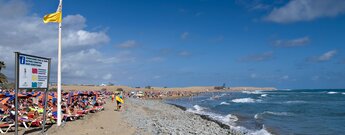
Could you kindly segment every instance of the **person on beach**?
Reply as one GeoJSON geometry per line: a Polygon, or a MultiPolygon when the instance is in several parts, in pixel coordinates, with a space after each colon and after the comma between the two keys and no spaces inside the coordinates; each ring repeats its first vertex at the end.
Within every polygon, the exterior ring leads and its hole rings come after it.
{"type": "Polygon", "coordinates": [[[117,107],[116,110],[119,111],[120,111],[120,110],[122,106],[121,104],[125,103],[124,102],[123,97],[121,95],[117,95],[116,98],[116,103],[117,107]]]}
{"type": "Polygon", "coordinates": [[[112,94],[111,96],[112,102],[114,102],[115,94],[112,94]]]}

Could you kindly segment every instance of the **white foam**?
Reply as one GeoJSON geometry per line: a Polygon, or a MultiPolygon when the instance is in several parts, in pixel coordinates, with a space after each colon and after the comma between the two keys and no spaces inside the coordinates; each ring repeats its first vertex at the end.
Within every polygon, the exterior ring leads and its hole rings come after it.
{"type": "Polygon", "coordinates": [[[260,130],[259,130],[249,133],[251,135],[271,135],[271,133],[269,133],[266,129],[264,125],[263,124],[263,128],[260,130]]]}
{"type": "Polygon", "coordinates": [[[267,131],[264,125],[263,128],[259,130],[251,130],[244,128],[246,127],[238,126],[230,126],[232,130],[233,128],[235,131],[239,131],[241,134],[252,135],[273,135],[267,131]]]}
{"type": "MultiPolygon", "coordinates": [[[[230,114],[223,116],[225,115],[222,115],[210,112],[204,111],[202,111],[206,109],[207,108],[202,109],[198,108],[201,106],[195,105],[194,104],[194,109],[187,109],[188,112],[190,112],[202,115],[206,115],[211,118],[215,120],[220,121],[220,122],[230,126],[236,124],[233,122],[238,121],[238,118],[234,115],[230,114]]],[[[203,108],[202,106],[201,108],[203,108]]]]}
{"type": "Polygon", "coordinates": [[[345,95],[345,92],[341,93],[344,95],[345,95]]]}
{"type": "Polygon", "coordinates": [[[293,116],[293,113],[285,112],[278,112],[264,111],[265,112],[255,114],[254,117],[256,119],[260,119],[263,117],[261,116],[267,114],[268,115],[283,116],[293,116]]]}
{"type": "Polygon", "coordinates": [[[211,117],[211,118],[221,122],[229,125],[233,125],[234,122],[238,121],[238,120],[237,116],[230,114],[229,114],[225,116],[223,116],[218,114],[208,113],[210,114],[209,117],[211,117]]]}
{"type": "Polygon", "coordinates": [[[254,117],[256,119],[262,118],[260,116],[261,113],[257,113],[259,114],[255,114],[254,117]]]}
{"type": "Polygon", "coordinates": [[[306,103],[306,101],[301,101],[298,100],[294,101],[287,101],[284,103],[293,104],[302,103],[306,103]]]}
{"type": "Polygon", "coordinates": [[[227,125],[232,129],[239,132],[243,133],[247,133],[250,135],[272,135],[263,127],[262,129],[254,131],[252,130],[247,129],[244,127],[240,126],[236,126],[236,124],[235,122],[239,120],[238,117],[232,114],[224,115],[217,114],[215,113],[203,111],[208,108],[205,108],[201,107],[198,105],[194,105],[192,109],[190,108],[186,110],[189,112],[190,112],[202,115],[206,115],[212,119],[220,122],[227,125]],[[201,109],[202,108],[204,109],[201,109]]]}
{"type": "Polygon", "coordinates": [[[266,94],[261,94],[261,97],[266,97],[268,95],[266,94]]]}
{"type": "Polygon", "coordinates": [[[268,111],[264,111],[263,114],[267,114],[279,116],[292,116],[292,113],[286,112],[274,112],[268,111]]]}
{"type": "Polygon", "coordinates": [[[193,106],[196,111],[201,111],[205,109],[205,108],[198,105],[195,105],[193,106]]]}
{"type": "Polygon", "coordinates": [[[331,91],[332,92],[327,92],[327,94],[337,94],[339,92],[335,92],[331,91]]]}
{"type": "Polygon", "coordinates": [[[237,99],[233,99],[232,102],[239,103],[253,103],[256,101],[254,99],[250,98],[241,98],[237,99]]]}
{"type": "Polygon", "coordinates": [[[257,90],[253,91],[242,91],[242,93],[251,94],[262,94],[264,92],[257,90]]]}
{"type": "Polygon", "coordinates": [[[225,102],[221,102],[220,105],[230,105],[230,103],[225,102]]]}

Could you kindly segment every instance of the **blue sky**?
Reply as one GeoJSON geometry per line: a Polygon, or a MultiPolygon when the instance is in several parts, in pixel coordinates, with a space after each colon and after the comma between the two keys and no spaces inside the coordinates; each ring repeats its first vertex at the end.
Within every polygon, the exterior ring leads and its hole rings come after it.
{"type": "MultiPolygon", "coordinates": [[[[149,85],[170,87],[220,85],[224,83],[230,86],[271,86],[279,88],[345,88],[345,2],[341,0],[281,0],[277,1],[251,0],[180,0],[170,1],[152,0],[148,1],[130,0],[95,1],[89,0],[77,0],[69,1],[65,0],[63,6],[63,83],[89,83],[96,84],[112,82],[118,85],[141,86],[149,85]]],[[[56,11],[58,0],[35,1],[7,0],[0,0],[0,19],[5,21],[0,26],[3,30],[0,34],[0,49],[2,53],[0,57],[9,65],[5,72],[9,76],[13,76],[13,51],[19,51],[53,58],[52,81],[56,80],[57,34],[57,24],[44,24],[41,20],[44,14],[56,11]]]]}

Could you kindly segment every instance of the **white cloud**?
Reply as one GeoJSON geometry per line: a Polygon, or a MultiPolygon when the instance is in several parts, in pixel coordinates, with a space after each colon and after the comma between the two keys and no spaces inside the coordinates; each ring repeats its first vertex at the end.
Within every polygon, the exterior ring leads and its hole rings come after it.
{"type": "Polygon", "coordinates": [[[137,46],[137,42],[134,40],[128,40],[124,42],[119,44],[118,46],[121,48],[133,48],[137,46]]]}
{"type": "Polygon", "coordinates": [[[343,0],[291,0],[285,5],[279,8],[274,8],[269,14],[269,15],[264,18],[266,20],[278,23],[289,23],[301,21],[308,21],[324,17],[332,17],[345,13],[345,1],[343,0]]]}
{"type": "Polygon", "coordinates": [[[319,56],[315,56],[308,59],[309,61],[314,62],[323,62],[331,60],[337,53],[337,50],[333,50],[326,52],[323,54],[319,56]]]}
{"type": "Polygon", "coordinates": [[[69,33],[63,33],[67,36],[63,36],[63,43],[67,46],[81,46],[96,45],[100,45],[109,41],[109,37],[103,32],[90,32],[83,30],[80,30],[69,33]]]}
{"type": "Polygon", "coordinates": [[[275,40],[273,43],[274,46],[279,47],[295,47],[307,45],[310,41],[310,38],[306,36],[304,37],[299,38],[288,40],[275,40]]]}
{"type": "MultiPolygon", "coordinates": [[[[51,80],[54,82],[56,80],[57,60],[57,52],[58,36],[57,24],[53,23],[49,24],[44,24],[41,17],[36,16],[36,14],[28,14],[30,4],[25,1],[16,0],[14,1],[4,1],[0,0],[0,51],[0,60],[4,60],[7,66],[5,73],[9,78],[13,78],[14,62],[14,52],[18,51],[20,52],[52,58],[51,80]]],[[[92,31],[86,30],[86,18],[79,14],[75,15],[68,15],[63,18],[62,39],[62,54],[62,81],[65,83],[91,83],[96,82],[90,79],[98,78],[98,74],[105,75],[114,73],[108,73],[107,71],[122,73],[115,68],[110,64],[104,64],[106,59],[111,59],[112,63],[130,61],[135,58],[129,58],[130,54],[117,53],[115,56],[110,57],[94,48],[98,46],[108,43],[110,39],[106,32],[102,31],[92,31]],[[119,61],[113,60],[115,59],[122,59],[119,61]]]]}
{"type": "Polygon", "coordinates": [[[0,16],[8,18],[6,17],[9,17],[10,18],[18,16],[22,16],[26,14],[28,12],[27,3],[23,2],[24,1],[15,0],[4,2],[6,1],[0,0],[0,16]]]}
{"type": "Polygon", "coordinates": [[[189,32],[183,32],[181,35],[181,39],[187,39],[188,35],[189,37],[189,32]]]}

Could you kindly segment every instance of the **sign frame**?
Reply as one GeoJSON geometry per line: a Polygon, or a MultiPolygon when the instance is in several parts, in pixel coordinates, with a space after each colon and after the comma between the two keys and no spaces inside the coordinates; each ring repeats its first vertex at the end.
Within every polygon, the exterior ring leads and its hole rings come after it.
{"type": "Polygon", "coordinates": [[[15,135],[18,135],[18,113],[19,107],[18,100],[18,96],[20,89],[32,89],[43,90],[45,91],[44,102],[43,122],[42,127],[42,131],[40,132],[44,133],[45,132],[46,116],[47,104],[48,94],[50,79],[51,62],[51,58],[47,58],[38,56],[31,55],[18,52],[15,52],[15,135]],[[20,60],[19,62],[20,57],[18,56],[22,55],[36,58],[48,60],[47,70],[47,85],[46,87],[42,87],[36,88],[30,87],[20,88],[19,85],[19,70],[20,60]]]}
{"type": "Polygon", "coordinates": [[[16,82],[16,84],[18,87],[18,89],[45,89],[49,88],[49,82],[50,74],[51,62],[51,58],[46,58],[44,57],[31,55],[18,52],[14,52],[16,53],[16,70],[15,72],[17,73],[16,76],[18,79],[16,82]],[[32,87],[20,87],[19,82],[20,77],[19,72],[20,65],[19,56],[20,56],[22,55],[35,58],[47,60],[48,61],[47,70],[48,70],[47,73],[47,85],[44,87],[38,87],[40,88],[32,87]]]}

